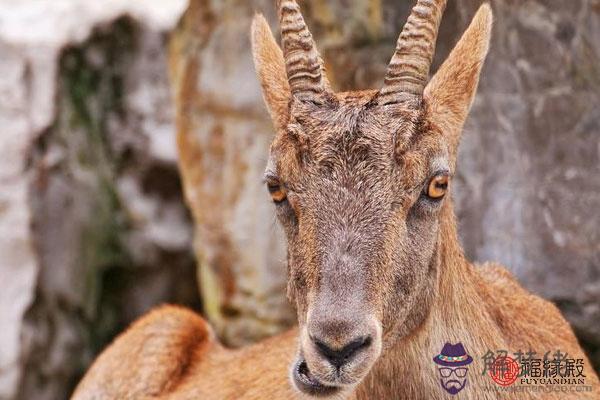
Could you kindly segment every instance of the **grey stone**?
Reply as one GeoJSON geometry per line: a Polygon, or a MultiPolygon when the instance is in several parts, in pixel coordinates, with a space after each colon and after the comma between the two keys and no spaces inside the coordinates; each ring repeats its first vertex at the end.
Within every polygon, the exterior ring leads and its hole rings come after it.
{"type": "Polygon", "coordinates": [[[185,1],[135,3],[113,0],[101,3],[73,0],[53,3],[32,1],[0,4],[0,124],[2,128],[0,170],[0,279],[3,284],[0,301],[0,399],[64,399],[97,352],[130,321],[158,303],[168,300],[198,306],[191,249],[191,223],[181,198],[174,137],[174,113],[167,77],[166,32],[175,25],[185,6],[185,1]]]}

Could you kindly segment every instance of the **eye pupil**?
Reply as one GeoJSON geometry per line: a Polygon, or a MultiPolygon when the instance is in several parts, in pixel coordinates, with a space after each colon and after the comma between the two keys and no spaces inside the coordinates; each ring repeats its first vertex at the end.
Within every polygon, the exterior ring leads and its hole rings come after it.
{"type": "Polygon", "coordinates": [[[287,195],[285,189],[282,185],[278,184],[267,184],[267,188],[272,198],[275,203],[280,203],[286,200],[287,195]]]}
{"type": "Polygon", "coordinates": [[[447,190],[448,184],[449,179],[447,175],[437,175],[431,179],[428,185],[426,195],[433,199],[441,199],[445,194],[447,190]]]}

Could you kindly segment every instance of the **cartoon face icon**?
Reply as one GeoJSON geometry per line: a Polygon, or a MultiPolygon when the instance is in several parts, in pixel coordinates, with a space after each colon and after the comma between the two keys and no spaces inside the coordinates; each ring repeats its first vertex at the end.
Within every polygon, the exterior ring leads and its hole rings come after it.
{"type": "Polygon", "coordinates": [[[453,345],[449,343],[445,344],[440,354],[439,354],[432,359],[438,366],[440,377],[440,385],[450,394],[454,395],[460,392],[465,386],[467,382],[467,375],[468,369],[466,366],[474,360],[466,352],[461,342],[453,345]]]}
{"type": "Polygon", "coordinates": [[[469,368],[463,367],[439,367],[438,369],[440,373],[442,387],[449,393],[453,395],[461,391],[464,387],[466,383],[466,376],[469,368]]]}

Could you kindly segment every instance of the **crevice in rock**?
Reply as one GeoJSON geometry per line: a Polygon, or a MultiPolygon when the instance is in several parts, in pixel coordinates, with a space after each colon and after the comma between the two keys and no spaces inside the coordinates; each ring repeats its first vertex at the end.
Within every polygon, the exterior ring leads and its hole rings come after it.
{"type": "MultiPolygon", "coordinates": [[[[56,114],[53,124],[40,135],[33,145],[29,162],[32,170],[28,204],[32,211],[32,233],[40,267],[34,301],[25,317],[22,358],[24,366],[18,398],[52,399],[67,398],[95,355],[133,320],[153,306],[163,302],[173,302],[201,308],[195,282],[195,264],[191,250],[191,221],[183,202],[175,160],[166,161],[153,155],[150,143],[155,132],[141,123],[152,118],[161,102],[169,101],[164,51],[158,55],[147,48],[165,46],[165,37],[145,30],[129,17],[122,17],[109,24],[97,28],[84,43],[67,47],[60,54],[57,81],[56,114]],[[148,96],[133,98],[142,85],[153,83],[161,86],[148,88],[148,96]],[[145,81],[142,74],[157,74],[164,82],[145,81]]],[[[168,115],[155,123],[174,127],[168,115]]]]}

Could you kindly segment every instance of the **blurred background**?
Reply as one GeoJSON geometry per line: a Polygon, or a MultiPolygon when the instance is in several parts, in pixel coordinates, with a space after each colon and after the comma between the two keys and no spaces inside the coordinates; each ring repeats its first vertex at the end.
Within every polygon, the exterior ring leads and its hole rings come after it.
{"type": "MultiPolygon", "coordinates": [[[[134,319],[156,305],[167,302],[187,305],[209,317],[224,342],[235,347],[271,335],[294,323],[295,315],[285,300],[285,249],[261,178],[273,129],[265,110],[251,60],[248,28],[254,11],[264,12],[276,32],[274,0],[19,0],[0,0],[0,319],[0,399],[66,399],[95,355],[134,319]]],[[[508,266],[530,290],[554,301],[568,318],[597,368],[600,362],[600,0],[493,0],[495,23],[492,44],[477,97],[464,133],[454,190],[463,244],[471,260],[497,260],[508,266]]],[[[326,61],[331,81],[338,90],[378,88],[413,0],[301,0],[301,6],[326,61]]],[[[480,5],[480,0],[450,0],[441,28],[434,70],[443,60],[480,5]]]]}

